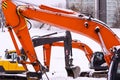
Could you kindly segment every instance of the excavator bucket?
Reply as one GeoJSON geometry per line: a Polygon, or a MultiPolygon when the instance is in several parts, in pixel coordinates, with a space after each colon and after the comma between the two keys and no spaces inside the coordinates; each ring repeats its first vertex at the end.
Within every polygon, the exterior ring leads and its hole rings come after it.
{"type": "Polygon", "coordinates": [[[80,67],[78,66],[74,67],[72,67],[66,68],[67,74],[69,76],[75,78],[79,77],[80,71],[80,67]]]}

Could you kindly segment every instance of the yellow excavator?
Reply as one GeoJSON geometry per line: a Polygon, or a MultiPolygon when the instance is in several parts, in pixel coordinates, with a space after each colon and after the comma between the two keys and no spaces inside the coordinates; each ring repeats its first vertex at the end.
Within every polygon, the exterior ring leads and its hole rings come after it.
{"type": "MultiPolygon", "coordinates": [[[[6,49],[5,51],[5,55],[4,58],[0,58],[0,80],[2,80],[3,77],[3,80],[5,76],[6,79],[10,79],[9,80],[14,77],[13,75],[21,74],[25,72],[26,71],[22,65],[17,62],[17,55],[15,50],[10,50],[6,49]]],[[[25,80],[23,79],[24,77],[24,75],[23,78],[22,77],[22,76],[20,77],[21,79],[25,80]]],[[[18,80],[19,76],[17,77],[16,75],[16,80],[17,78],[18,80]]]]}
{"type": "Polygon", "coordinates": [[[15,50],[12,50],[8,51],[8,49],[6,49],[5,54],[5,59],[0,59],[0,72],[11,73],[21,73],[25,71],[25,70],[22,65],[17,62],[17,55],[15,50]]]}

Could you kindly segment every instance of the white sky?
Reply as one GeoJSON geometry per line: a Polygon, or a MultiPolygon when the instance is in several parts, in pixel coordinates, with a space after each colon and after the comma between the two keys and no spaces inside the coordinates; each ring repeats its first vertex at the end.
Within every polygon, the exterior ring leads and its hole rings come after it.
{"type": "Polygon", "coordinates": [[[58,6],[62,7],[66,5],[66,0],[12,0],[15,1],[20,1],[34,4],[38,5],[43,4],[55,6],[60,5],[58,6]]]}

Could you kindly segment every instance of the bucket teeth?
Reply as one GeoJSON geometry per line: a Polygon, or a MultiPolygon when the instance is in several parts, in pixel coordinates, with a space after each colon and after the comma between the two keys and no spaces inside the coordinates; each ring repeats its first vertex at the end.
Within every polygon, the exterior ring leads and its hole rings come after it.
{"type": "Polygon", "coordinates": [[[76,66],[77,67],[72,67],[66,68],[66,69],[68,76],[75,78],[79,77],[80,69],[80,67],[76,66]]]}

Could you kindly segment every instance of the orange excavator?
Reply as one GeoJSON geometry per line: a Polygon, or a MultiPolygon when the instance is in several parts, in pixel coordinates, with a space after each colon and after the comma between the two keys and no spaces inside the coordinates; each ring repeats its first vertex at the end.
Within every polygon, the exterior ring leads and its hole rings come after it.
{"type": "MultiPolygon", "coordinates": [[[[48,70],[49,71],[50,64],[51,48],[52,46],[56,46],[63,47],[64,45],[65,61],[65,66],[68,76],[73,76],[71,77],[75,78],[79,76],[85,77],[85,76],[89,77],[90,76],[96,77],[97,76],[99,77],[102,73],[102,75],[104,74],[103,78],[104,76],[105,78],[107,71],[105,70],[108,70],[108,66],[103,66],[101,65],[105,63],[105,62],[103,53],[99,51],[93,53],[93,52],[88,45],[85,44],[80,42],[81,41],[76,40],[72,40],[71,35],[69,31],[66,31],[66,36],[52,37],[49,36],[57,33],[56,32],[54,33],[42,36],[35,36],[35,38],[33,37],[32,41],[34,45],[34,47],[36,47],[42,45],[43,45],[44,59],[44,63],[48,70]],[[97,71],[92,73],[94,74],[90,74],[89,70],[88,72],[79,72],[79,67],[77,66],[75,67],[72,62],[73,62],[72,54],[73,55],[74,55],[72,51],[72,48],[74,48],[82,50],[85,54],[90,64],[90,69],[93,69],[97,71]],[[96,76],[94,75],[95,73],[96,75],[96,76]],[[69,55],[66,55],[67,54],[69,55]]],[[[25,50],[21,50],[23,51],[25,50]]],[[[23,53],[25,52],[21,52],[23,53]]]]}
{"type": "MultiPolygon", "coordinates": [[[[103,52],[104,58],[106,63],[109,68],[108,80],[116,80],[120,79],[119,76],[119,65],[120,59],[119,50],[120,41],[118,36],[114,33],[112,31],[106,24],[98,20],[91,17],[88,17],[82,14],[71,11],[68,11],[51,7],[43,5],[41,5],[40,4],[39,9],[25,5],[23,6],[19,6],[15,4],[10,0],[2,0],[2,8],[6,21],[6,25],[8,29],[16,49],[17,54],[20,58],[21,54],[15,39],[14,36],[13,31],[14,31],[24,50],[30,62],[27,62],[22,60],[20,61],[23,65],[26,70],[27,70],[27,68],[26,64],[32,64],[37,74],[39,74],[38,78],[41,78],[42,71],[44,71],[44,67],[41,64],[36,55],[32,41],[29,34],[26,22],[26,18],[31,19],[45,23],[62,28],[69,31],[75,32],[79,34],[83,35],[90,38],[99,44],[100,44],[101,47],[103,52]],[[109,34],[109,38],[108,36],[109,34]]],[[[66,47],[65,51],[69,54],[69,51],[67,52],[66,49],[69,50],[69,47],[66,47]]],[[[91,57],[92,54],[90,54],[87,58],[91,57]]],[[[69,44],[67,41],[67,45],[69,44]]],[[[70,54],[71,52],[70,50],[70,54]]],[[[68,57],[67,55],[66,57],[68,57]]]]}
{"type": "MultiPolygon", "coordinates": [[[[76,40],[72,40],[71,34],[70,31],[66,31],[66,35],[64,36],[54,37],[50,37],[50,35],[56,34],[56,32],[54,33],[42,36],[38,36],[37,34],[37,36],[33,36],[32,39],[32,40],[34,47],[37,47],[43,45],[43,51],[44,59],[44,63],[47,68],[47,71],[49,71],[50,64],[51,48],[53,46],[55,46],[64,47],[65,59],[65,66],[68,76],[72,76],[74,78],[78,77],[80,72],[80,68],[78,66],[74,66],[73,64],[73,60],[72,55],[73,55],[72,50],[72,48],[76,48],[82,50],[84,53],[85,51],[85,54],[89,62],[91,62],[92,52],[93,54],[93,52],[89,46],[85,44],[80,42],[81,41],[76,40]]],[[[21,49],[21,53],[25,54],[24,49],[21,49]]]]}

